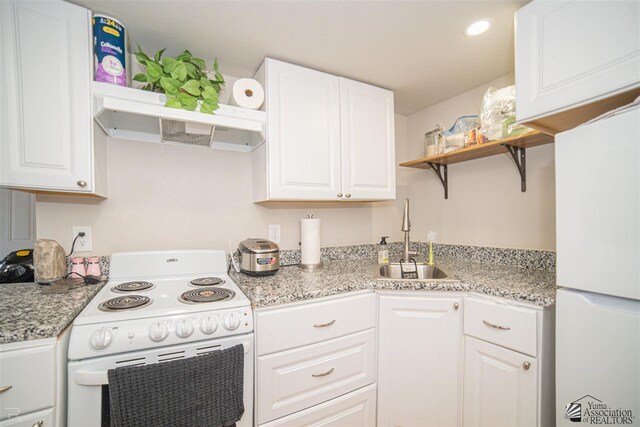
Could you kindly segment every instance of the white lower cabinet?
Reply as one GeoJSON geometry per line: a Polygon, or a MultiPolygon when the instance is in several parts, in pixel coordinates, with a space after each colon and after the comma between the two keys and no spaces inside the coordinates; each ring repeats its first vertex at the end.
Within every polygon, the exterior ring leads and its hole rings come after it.
{"type": "Polygon", "coordinates": [[[368,427],[376,425],[376,387],[374,383],[368,386],[305,410],[299,412],[262,425],[261,427],[298,427],[303,426],[320,427],[368,427]]]}
{"type": "Polygon", "coordinates": [[[255,314],[258,349],[256,385],[256,425],[263,427],[288,426],[315,426],[446,427],[451,426],[490,427],[553,426],[555,408],[554,381],[553,310],[502,298],[464,292],[379,291],[355,293],[257,310],[255,314]]]}
{"type": "Polygon", "coordinates": [[[14,417],[18,415],[54,406],[55,399],[55,345],[32,347],[0,352],[0,420],[14,417]]]}
{"type": "Polygon", "coordinates": [[[467,336],[465,340],[464,420],[464,426],[483,427],[508,426],[512,427],[531,426],[538,425],[537,407],[538,383],[538,371],[537,360],[533,357],[467,336]]]}
{"type": "Polygon", "coordinates": [[[455,426],[460,424],[462,381],[462,297],[444,297],[410,295],[380,295],[379,300],[379,327],[378,426],[455,426]]]}

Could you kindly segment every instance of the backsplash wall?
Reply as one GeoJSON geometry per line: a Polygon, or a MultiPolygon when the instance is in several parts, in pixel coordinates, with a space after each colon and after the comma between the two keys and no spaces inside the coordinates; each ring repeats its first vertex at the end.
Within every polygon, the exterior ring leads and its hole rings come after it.
{"type": "MultiPolygon", "coordinates": [[[[415,239],[426,240],[426,233],[430,230],[438,231],[438,241],[451,244],[546,250],[555,250],[555,197],[554,144],[527,149],[526,157],[527,191],[521,193],[519,173],[511,157],[507,154],[455,164],[448,167],[449,199],[445,201],[441,183],[433,171],[411,169],[403,172],[403,181],[407,187],[402,191],[412,199],[412,235],[415,239]]],[[[422,157],[424,152],[423,143],[424,133],[434,128],[437,123],[442,123],[448,129],[460,115],[480,114],[482,97],[489,86],[499,88],[514,84],[514,75],[510,74],[413,114],[407,118],[407,145],[405,153],[397,155],[398,163],[422,157]]]]}
{"type": "MultiPolygon", "coordinates": [[[[228,249],[228,238],[234,248],[246,237],[266,237],[269,224],[281,224],[281,249],[297,249],[299,240],[299,220],[310,213],[322,219],[322,246],[338,246],[365,243],[377,243],[382,235],[390,235],[394,241],[400,239],[400,209],[396,202],[358,203],[286,203],[254,204],[252,196],[250,154],[206,149],[110,139],[108,144],[109,166],[108,198],[102,201],[54,196],[38,196],[36,200],[37,237],[56,239],[69,251],[72,239],[72,225],[90,225],[92,229],[93,251],[78,255],[96,254],[105,255],[120,251],[213,248],[228,249]]],[[[396,144],[404,147],[407,117],[396,115],[396,144]]]]}

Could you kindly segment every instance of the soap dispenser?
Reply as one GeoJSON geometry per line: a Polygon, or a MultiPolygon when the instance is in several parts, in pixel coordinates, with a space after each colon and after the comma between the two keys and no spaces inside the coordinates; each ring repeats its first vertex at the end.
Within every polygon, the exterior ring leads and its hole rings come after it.
{"type": "Polygon", "coordinates": [[[381,239],[379,246],[378,255],[378,264],[381,265],[385,265],[389,263],[389,254],[388,245],[386,239],[390,238],[388,236],[382,236],[381,239]]]}

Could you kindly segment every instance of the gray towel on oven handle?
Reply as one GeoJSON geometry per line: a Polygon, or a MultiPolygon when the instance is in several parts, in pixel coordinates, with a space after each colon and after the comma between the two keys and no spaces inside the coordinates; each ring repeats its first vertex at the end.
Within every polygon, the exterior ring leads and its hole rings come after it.
{"type": "Polygon", "coordinates": [[[234,425],[244,414],[243,394],[244,348],[241,344],[227,349],[184,359],[136,367],[124,367],[108,370],[111,427],[203,426],[214,427],[225,427],[234,425]]]}

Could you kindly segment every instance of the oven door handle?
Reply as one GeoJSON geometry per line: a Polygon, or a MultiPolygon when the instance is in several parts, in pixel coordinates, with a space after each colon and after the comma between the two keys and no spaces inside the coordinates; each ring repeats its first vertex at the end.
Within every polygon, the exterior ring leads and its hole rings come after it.
{"type": "MultiPolygon", "coordinates": [[[[86,371],[80,370],[75,373],[74,378],[75,382],[80,385],[95,386],[108,384],[108,375],[107,371],[86,371]]],[[[251,349],[251,342],[243,342],[244,352],[246,355],[251,349]]]]}

